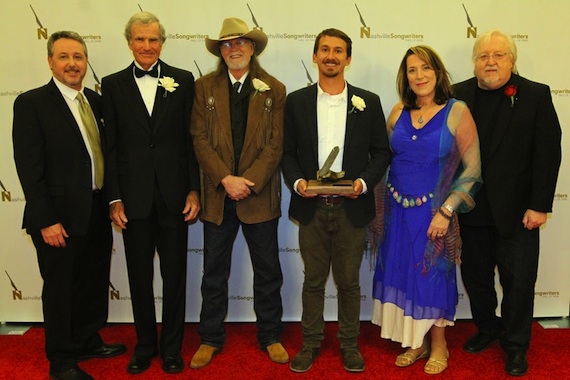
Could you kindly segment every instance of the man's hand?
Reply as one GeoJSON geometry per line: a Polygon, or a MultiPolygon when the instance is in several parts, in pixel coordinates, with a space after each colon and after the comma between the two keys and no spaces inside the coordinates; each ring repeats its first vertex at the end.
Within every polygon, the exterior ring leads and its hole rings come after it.
{"type": "Polygon", "coordinates": [[[353,183],[353,193],[348,193],[340,194],[343,196],[348,198],[355,199],[362,193],[363,189],[362,181],[358,180],[355,180],[353,183]]]}
{"type": "Polygon", "coordinates": [[[230,199],[237,201],[247,198],[251,192],[250,187],[255,186],[255,184],[244,177],[240,177],[231,175],[227,175],[227,176],[223,178],[221,182],[224,187],[227,194],[230,199]]]}
{"type": "Polygon", "coordinates": [[[547,219],[547,213],[535,211],[528,208],[523,217],[522,222],[525,229],[531,230],[539,227],[546,223],[547,219]]]}
{"type": "Polygon", "coordinates": [[[45,243],[51,246],[61,248],[65,248],[66,246],[65,238],[69,237],[66,231],[61,223],[58,223],[42,229],[41,230],[42,236],[45,243]]]}
{"type": "Polygon", "coordinates": [[[185,206],[182,212],[184,215],[184,220],[187,222],[195,220],[197,217],[201,207],[200,205],[198,193],[197,191],[192,191],[188,193],[186,199],[185,206]]]}
{"type": "Polygon", "coordinates": [[[312,198],[317,196],[318,194],[311,193],[307,193],[306,190],[308,186],[308,182],[304,179],[301,179],[297,184],[297,190],[300,195],[304,198],[312,198]]]}
{"type": "Polygon", "coordinates": [[[118,227],[122,229],[126,229],[126,225],[128,220],[124,211],[124,205],[122,201],[118,201],[111,204],[109,212],[110,214],[110,218],[114,224],[118,227]]]}

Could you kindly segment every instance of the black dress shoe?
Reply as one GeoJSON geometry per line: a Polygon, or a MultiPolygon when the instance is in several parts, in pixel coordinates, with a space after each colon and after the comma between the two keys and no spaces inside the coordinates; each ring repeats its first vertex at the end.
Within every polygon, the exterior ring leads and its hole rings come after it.
{"type": "Polygon", "coordinates": [[[478,332],[470,338],[463,346],[463,350],[469,353],[478,353],[483,351],[493,344],[499,340],[499,334],[489,334],[482,332],[478,332]]]}
{"type": "Polygon", "coordinates": [[[176,373],[178,373],[182,371],[185,365],[180,355],[175,355],[177,356],[168,356],[163,358],[162,368],[164,372],[171,374],[176,373]]]}
{"type": "Polygon", "coordinates": [[[150,367],[151,363],[153,357],[134,355],[131,359],[129,363],[127,368],[127,372],[130,374],[137,374],[141,373],[145,371],[150,367]]]}
{"type": "Polygon", "coordinates": [[[106,344],[104,343],[100,346],[85,352],[78,356],[76,360],[81,361],[90,359],[95,358],[109,358],[117,356],[126,352],[127,349],[125,345],[121,344],[106,344]]]}
{"type": "Polygon", "coordinates": [[[76,367],[77,368],[71,368],[66,370],[58,371],[54,371],[50,370],[49,374],[50,380],[93,380],[93,377],[91,376],[80,368],[76,367]]]}
{"type": "Polygon", "coordinates": [[[509,375],[516,376],[521,376],[527,373],[528,369],[528,364],[527,359],[526,352],[522,351],[512,351],[507,353],[506,371],[509,375]]]}

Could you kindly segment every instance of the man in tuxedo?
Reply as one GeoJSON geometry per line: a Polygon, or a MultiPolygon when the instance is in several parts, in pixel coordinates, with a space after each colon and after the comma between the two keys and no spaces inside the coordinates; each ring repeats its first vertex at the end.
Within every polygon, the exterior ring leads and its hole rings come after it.
{"type": "Polygon", "coordinates": [[[257,318],[257,339],[260,348],[268,353],[269,358],[276,363],[286,363],[290,358],[281,343],[282,315],[281,287],[283,280],[279,257],[277,234],[278,220],[281,214],[281,177],[278,168],[282,156],[283,114],[286,93],[284,85],[261,68],[257,58],[267,46],[267,36],[260,30],[250,30],[244,21],[236,18],[226,18],[223,23],[218,39],[206,39],[206,49],[219,58],[217,71],[196,80],[196,93],[191,122],[191,129],[196,155],[201,167],[202,183],[202,208],[200,217],[204,225],[204,270],[201,289],[203,298],[199,329],[201,344],[190,363],[190,368],[200,368],[207,365],[224,344],[226,336],[223,324],[228,308],[228,281],[230,273],[232,248],[240,225],[249,248],[253,270],[254,308],[257,318]]]}
{"type": "Polygon", "coordinates": [[[123,235],[137,340],[133,356],[126,370],[132,374],[139,374],[150,367],[152,358],[160,351],[163,370],[167,373],[181,372],[185,365],[180,355],[183,338],[185,307],[188,222],[196,218],[200,207],[198,194],[199,186],[198,166],[193,153],[189,132],[191,110],[194,93],[194,78],[190,72],[169,66],[159,58],[166,37],[165,30],[155,15],[147,12],[139,12],[131,17],[125,28],[125,36],[135,61],[125,69],[102,79],[103,111],[106,123],[106,134],[109,153],[106,168],[106,177],[111,220],[123,231],[123,235]],[[162,328],[159,342],[157,332],[153,286],[153,265],[155,250],[158,251],[163,287],[162,328]]]}
{"type": "Polygon", "coordinates": [[[61,31],[51,34],[47,44],[48,62],[54,78],[46,85],[22,94],[14,102],[13,135],[14,156],[17,170],[26,199],[23,225],[36,247],[40,272],[44,281],[42,296],[46,356],[50,362],[49,379],[93,379],[76,364],[85,359],[112,357],[125,352],[127,348],[121,344],[105,344],[97,331],[106,323],[108,312],[108,292],[112,243],[111,226],[107,218],[108,208],[104,195],[103,172],[105,146],[100,136],[103,129],[100,96],[93,91],[82,86],[88,63],[87,48],[82,38],[75,32],[61,31]]]}
{"type": "Polygon", "coordinates": [[[285,111],[283,159],[281,165],[286,183],[292,188],[289,215],[299,222],[299,243],[305,269],[305,276],[302,294],[303,311],[302,316],[303,348],[294,358],[289,368],[296,372],[304,372],[310,369],[319,352],[324,333],[323,309],[325,285],[331,268],[338,291],[338,306],[339,336],[344,368],[348,371],[359,372],[365,369],[364,360],[358,349],[357,340],[359,334],[360,298],[359,274],[364,248],[366,226],[376,216],[373,189],[383,175],[390,161],[390,153],[384,116],[379,97],[375,94],[350,85],[345,81],[344,71],[351,61],[352,40],[343,32],[336,29],[326,29],[317,36],[314,46],[313,59],[319,70],[318,84],[288,94],[285,111]],[[314,178],[335,146],[339,146],[339,153],[331,168],[335,172],[344,171],[344,179],[354,180],[351,192],[340,195],[318,194],[308,191],[308,181],[314,178]]]}
{"type": "Polygon", "coordinates": [[[534,290],[537,275],[539,251],[539,229],[547,220],[547,213],[551,212],[561,157],[561,131],[548,86],[528,80],[518,75],[516,67],[517,53],[516,46],[509,35],[499,31],[490,31],[478,36],[473,49],[475,77],[455,85],[456,97],[465,101],[471,110],[478,128],[481,150],[483,186],[475,196],[476,206],[470,213],[460,215],[461,234],[463,241],[462,276],[470,301],[471,310],[478,332],[463,345],[464,351],[477,354],[499,339],[507,355],[506,372],[512,375],[524,375],[528,369],[526,353],[529,347],[533,314],[534,290]],[[497,298],[494,285],[495,268],[497,266],[503,291],[501,318],[496,317],[497,298]]]}

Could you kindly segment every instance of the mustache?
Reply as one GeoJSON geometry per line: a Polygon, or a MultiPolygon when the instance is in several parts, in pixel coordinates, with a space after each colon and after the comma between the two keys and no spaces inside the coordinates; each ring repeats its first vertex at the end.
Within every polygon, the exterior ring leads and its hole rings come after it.
{"type": "Polygon", "coordinates": [[[325,59],[322,61],[324,64],[328,64],[330,63],[335,64],[339,64],[339,61],[335,59],[325,59]]]}
{"type": "Polygon", "coordinates": [[[487,65],[486,68],[488,70],[498,70],[498,66],[496,65],[487,65]]]}

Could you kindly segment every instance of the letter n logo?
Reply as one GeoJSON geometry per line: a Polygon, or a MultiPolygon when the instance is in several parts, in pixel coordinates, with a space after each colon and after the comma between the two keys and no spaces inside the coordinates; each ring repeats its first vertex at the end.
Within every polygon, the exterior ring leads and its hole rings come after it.
{"type": "Polygon", "coordinates": [[[360,38],[370,38],[371,27],[360,27],[360,38]]]}
{"type": "Polygon", "coordinates": [[[117,290],[111,290],[110,293],[110,299],[113,300],[120,300],[120,292],[117,290]]]}
{"type": "Polygon", "coordinates": [[[9,202],[11,201],[11,193],[8,191],[2,191],[1,196],[2,201],[6,201],[9,202]]]}
{"type": "Polygon", "coordinates": [[[20,290],[12,290],[13,300],[22,300],[22,291],[20,290]]]}
{"type": "Polygon", "coordinates": [[[468,27],[467,30],[467,38],[477,38],[477,27],[468,27]]]}
{"type": "Polygon", "coordinates": [[[48,38],[48,33],[47,28],[38,28],[37,31],[37,36],[38,40],[43,38],[43,39],[47,40],[48,38]]]}

